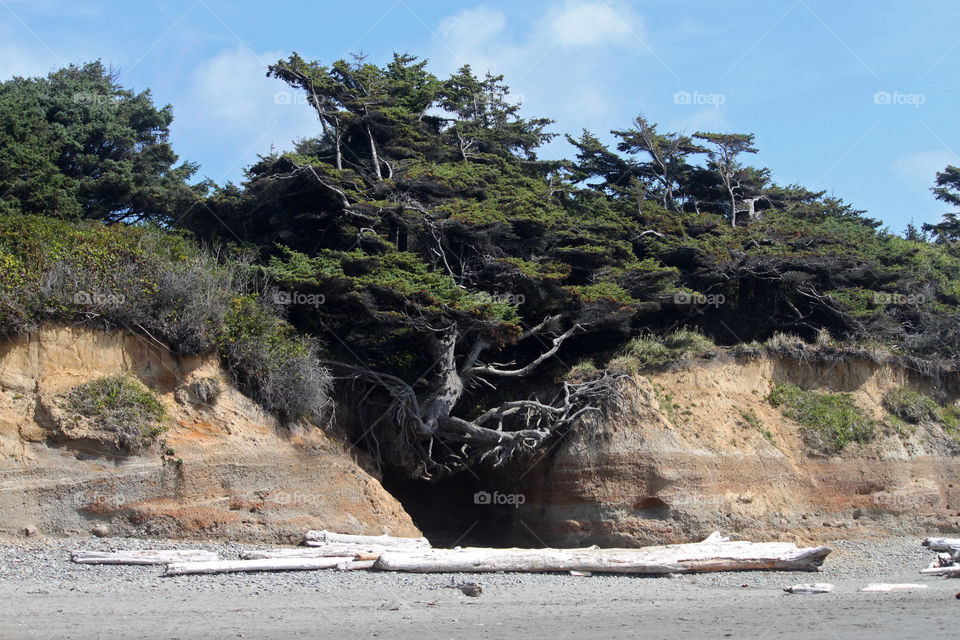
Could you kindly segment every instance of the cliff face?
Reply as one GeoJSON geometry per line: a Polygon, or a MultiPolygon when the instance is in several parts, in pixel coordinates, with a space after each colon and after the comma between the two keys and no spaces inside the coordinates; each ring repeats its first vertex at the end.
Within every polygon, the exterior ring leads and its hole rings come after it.
{"type": "Polygon", "coordinates": [[[851,444],[838,456],[817,455],[804,442],[801,428],[765,401],[772,382],[790,382],[802,388],[851,393],[859,406],[877,418],[883,418],[882,397],[890,389],[905,385],[952,402],[957,396],[956,380],[944,381],[939,389],[903,370],[856,360],[833,364],[799,363],[793,360],[767,356],[744,362],[727,357],[649,376],[637,376],[626,389],[624,403],[609,416],[585,421],[553,453],[536,464],[512,490],[523,493],[526,501],[512,513],[516,533],[554,546],[625,545],[696,540],[716,530],[760,538],[802,539],[959,531],[960,525],[960,459],[956,440],[937,426],[921,427],[905,434],[883,433],[867,446],[851,444]]]}
{"type": "Polygon", "coordinates": [[[106,524],[113,535],[220,536],[236,540],[297,541],[308,527],[369,534],[420,535],[407,514],[345,448],[308,424],[283,426],[230,385],[215,357],[177,358],[158,345],[127,333],[61,328],[49,328],[0,343],[0,534],[15,535],[30,527],[42,534],[55,535],[86,532],[98,524],[106,524]],[[169,415],[165,443],[136,454],[122,454],[90,430],[64,428],[57,399],[77,385],[124,371],[135,376],[157,395],[169,415]],[[205,398],[198,384],[213,381],[223,390],[215,399],[205,398]]]}

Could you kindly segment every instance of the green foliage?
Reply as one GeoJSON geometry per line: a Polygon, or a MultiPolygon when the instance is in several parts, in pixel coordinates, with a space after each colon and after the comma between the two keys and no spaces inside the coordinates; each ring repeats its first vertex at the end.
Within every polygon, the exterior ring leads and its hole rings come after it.
{"type": "Polygon", "coordinates": [[[317,364],[318,346],[314,340],[296,334],[292,326],[278,317],[253,294],[245,294],[232,298],[218,341],[218,345],[228,370],[243,389],[268,410],[290,419],[306,417],[319,420],[329,408],[330,374],[317,364]]]}
{"type": "Polygon", "coordinates": [[[920,393],[904,387],[900,387],[885,394],[882,402],[885,409],[894,415],[913,424],[918,424],[925,421],[938,422],[942,421],[942,410],[933,399],[920,393]]]}
{"type": "Polygon", "coordinates": [[[897,420],[893,420],[895,427],[899,419],[913,425],[930,423],[939,425],[949,434],[955,438],[960,437],[960,411],[957,406],[943,407],[939,405],[931,397],[901,386],[886,393],[882,402],[885,409],[891,413],[897,420]]]}
{"type": "Polygon", "coordinates": [[[66,407],[71,411],[95,422],[98,428],[115,433],[118,448],[129,450],[139,450],[147,446],[159,436],[165,428],[163,422],[167,415],[165,409],[153,393],[138,380],[128,374],[118,374],[97,379],[74,388],[66,397],[66,407]]]}
{"type": "Polygon", "coordinates": [[[0,216],[0,336],[31,330],[44,321],[88,322],[95,326],[122,327],[153,340],[162,340],[180,355],[219,352],[241,390],[270,410],[292,418],[304,414],[317,416],[326,409],[329,372],[315,363],[316,344],[295,333],[294,328],[252,296],[247,265],[217,260],[186,238],[144,226],[108,226],[92,221],[70,221],[34,216],[0,216]]]}
{"type": "Polygon", "coordinates": [[[109,221],[153,219],[170,221],[196,203],[206,190],[206,184],[192,187],[186,183],[198,167],[187,162],[179,165],[168,141],[172,107],[155,108],[149,91],[136,94],[119,86],[115,74],[96,62],[79,66],[70,66],[38,79],[15,78],[0,83],[0,214],[37,214],[67,218],[91,218],[109,221]]]}
{"type": "Polygon", "coordinates": [[[791,383],[778,383],[773,386],[766,400],[774,407],[779,407],[785,416],[801,424],[805,429],[808,440],[815,446],[831,453],[839,453],[851,442],[866,444],[872,441],[875,435],[875,421],[856,405],[851,395],[846,393],[837,394],[803,390],[791,383]]]}
{"type": "Polygon", "coordinates": [[[685,328],[670,333],[663,337],[649,336],[633,338],[623,347],[618,359],[611,361],[610,367],[617,361],[617,368],[629,370],[632,363],[622,358],[632,359],[638,369],[655,368],[686,360],[692,357],[707,354],[716,350],[715,344],[708,338],[695,331],[685,328]]]}

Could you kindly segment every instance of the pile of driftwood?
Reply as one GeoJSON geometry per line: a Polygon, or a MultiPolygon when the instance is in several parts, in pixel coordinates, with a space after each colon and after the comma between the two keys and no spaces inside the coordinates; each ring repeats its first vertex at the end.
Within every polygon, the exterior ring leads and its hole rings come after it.
{"type": "Polygon", "coordinates": [[[926,575],[938,575],[948,577],[960,577],[960,538],[936,538],[930,537],[923,540],[922,545],[938,553],[928,568],[922,569],[920,573],[926,575]]]}
{"type": "Polygon", "coordinates": [[[831,550],[827,547],[800,548],[791,543],[758,543],[728,540],[716,532],[700,543],[627,548],[522,549],[518,548],[433,548],[425,538],[403,538],[388,536],[361,536],[309,530],[301,547],[242,552],[240,560],[224,560],[208,552],[194,550],[117,552],[73,552],[74,562],[122,564],[167,564],[166,575],[204,574],[253,571],[285,571],[331,569],[354,570],[358,569],[431,573],[467,572],[569,572],[575,575],[588,575],[593,572],[632,574],[659,574],[719,571],[780,570],[817,571],[831,550]]]}

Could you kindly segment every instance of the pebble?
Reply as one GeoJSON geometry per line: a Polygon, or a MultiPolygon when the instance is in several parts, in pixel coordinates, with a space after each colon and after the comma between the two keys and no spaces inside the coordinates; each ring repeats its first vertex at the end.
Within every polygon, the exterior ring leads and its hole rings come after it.
{"type": "MultiPolygon", "coordinates": [[[[449,585],[473,582],[482,584],[484,593],[521,585],[549,593],[555,589],[579,589],[586,584],[599,593],[605,586],[656,579],[658,590],[670,592],[682,590],[688,585],[742,589],[748,575],[750,589],[783,589],[809,574],[811,582],[863,581],[854,590],[871,582],[916,582],[919,577],[917,571],[931,563],[932,553],[920,545],[922,534],[914,538],[894,538],[877,541],[837,541],[827,544],[835,550],[827,559],[821,572],[816,574],[771,571],[686,574],[663,576],[595,574],[587,580],[563,573],[547,574],[488,573],[480,574],[424,574],[363,571],[312,571],[202,575],[163,577],[163,566],[131,566],[79,565],[70,561],[70,551],[75,549],[109,551],[168,548],[173,549],[196,548],[215,551],[225,559],[238,559],[241,551],[265,548],[269,546],[216,541],[142,539],[109,537],[40,538],[36,537],[0,543],[0,582],[30,590],[61,591],[77,588],[94,591],[122,590],[133,587],[148,590],[173,590],[178,594],[236,589],[249,592],[284,593],[293,590],[306,590],[334,594],[355,589],[391,589],[395,598],[419,590],[448,592],[449,585]]],[[[449,596],[463,597],[455,592],[449,596]]]]}

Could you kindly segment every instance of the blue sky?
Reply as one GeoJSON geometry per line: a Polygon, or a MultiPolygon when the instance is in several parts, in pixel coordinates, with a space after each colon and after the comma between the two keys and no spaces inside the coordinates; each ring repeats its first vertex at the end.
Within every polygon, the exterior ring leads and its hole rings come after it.
{"type": "MultiPolygon", "coordinates": [[[[394,50],[430,58],[432,71],[443,76],[465,63],[504,74],[527,114],[554,118],[556,131],[578,133],[583,127],[607,137],[609,129],[625,127],[640,111],[664,130],[753,132],[760,150],[754,164],[771,167],[776,182],[829,190],[899,231],[909,222],[935,222],[949,207],[934,200],[929,190],[937,170],[960,161],[960,131],[955,125],[960,86],[953,72],[960,62],[960,3],[943,0],[847,0],[600,0],[437,2],[410,0],[261,2],[249,0],[123,0],[79,3],[60,0],[0,0],[0,78],[41,75],[67,63],[99,59],[119,69],[122,83],[134,89],[152,88],[157,103],[174,105],[173,143],[181,157],[201,163],[201,174],[220,182],[242,178],[242,169],[271,148],[287,149],[293,139],[317,133],[317,123],[309,107],[286,93],[284,84],[264,76],[265,66],[294,51],[325,63],[361,50],[374,62],[385,62],[394,50]]],[[[543,152],[544,157],[572,156],[570,146],[558,139],[543,152]]]]}

